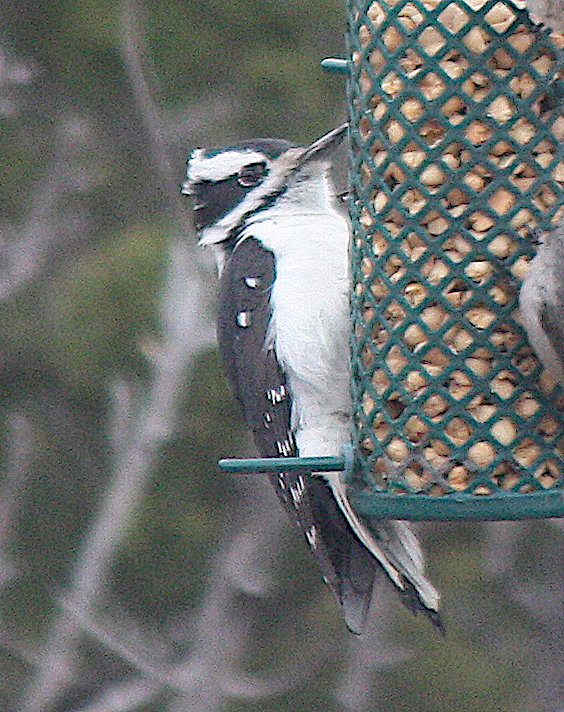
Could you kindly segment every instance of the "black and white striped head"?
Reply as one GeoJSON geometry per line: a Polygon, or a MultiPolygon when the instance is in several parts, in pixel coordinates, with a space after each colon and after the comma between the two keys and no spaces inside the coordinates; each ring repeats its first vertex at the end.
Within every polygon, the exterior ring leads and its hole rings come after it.
{"type": "Polygon", "coordinates": [[[323,136],[306,148],[294,146],[287,141],[274,139],[249,139],[230,147],[218,149],[206,149],[198,148],[192,151],[187,163],[187,178],[182,187],[182,194],[193,196],[195,201],[193,209],[194,221],[202,245],[215,245],[233,241],[249,217],[269,206],[286,191],[293,179],[307,162],[325,159],[325,151],[338,144],[346,133],[347,125],[345,124],[323,136]]]}

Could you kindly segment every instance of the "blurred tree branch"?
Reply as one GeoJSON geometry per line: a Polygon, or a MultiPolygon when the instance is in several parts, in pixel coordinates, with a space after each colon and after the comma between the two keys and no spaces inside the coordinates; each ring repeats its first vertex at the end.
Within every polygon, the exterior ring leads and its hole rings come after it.
{"type": "Polygon", "coordinates": [[[34,432],[28,419],[23,412],[11,412],[7,419],[8,432],[6,438],[8,450],[6,458],[4,473],[0,486],[0,591],[11,579],[17,570],[12,561],[9,552],[9,545],[13,538],[13,530],[20,503],[21,495],[30,471],[31,460],[34,444],[34,432]]]}
{"type": "Polygon", "coordinates": [[[149,645],[129,630],[116,629],[108,623],[96,621],[83,610],[75,609],[73,600],[61,599],[61,607],[76,620],[77,627],[128,663],[134,672],[146,680],[144,685],[137,685],[135,678],[110,684],[100,695],[99,701],[82,709],[86,711],[102,709],[106,712],[119,712],[130,708],[133,698],[138,706],[166,693],[173,694],[170,704],[171,711],[218,712],[224,709],[228,700],[257,701],[287,692],[300,686],[319,670],[334,648],[334,642],[325,636],[312,647],[295,653],[287,663],[271,675],[247,674],[239,668],[238,662],[252,638],[253,623],[252,600],[268,594],[267,578],[280,547],[281,534],[286,524],[281,511],[272,511],[263,483],[240,483],[239,487],[242,502],[253,502],[252,510],[245,506],[223,538],[224,546],[216,556],[208,578],[205,597],[189,623],[192,641],[191,650],[186,657],[175,662],[169,662],[173,652],[164,648],[158,657],[148,653],[149,645]],[[259,578],[253,571],[258,563],[262,572],[259,578]]]}
{"type": "Polygon", "coordinates": [[[4,46],[0,46],[0,118],[8,117],[13,118],[17,115],[19,110],[17,94],[18,90],[32,83],[36,74],[36,70],[32,63],[28,61],[15,60],[6,50],[4,46]]]}
{"type": "Polygon", "coordinates": [[[396,603],[395,596],[387,587],[382,587],[378,590],[374,590],[370,624],[361,638],[351,636],[348,642],[348,653],[347,666],[336,688],[334,697],[340,708],[349,712],[363,712],[373,708],[378,701],[385,708],[385,700],[374,698],[378,683],[378,677],[383,675],[388,668],[399,662],[409,658],[413,653],[391,642],[391,621],[389,617],[380,613],[376,614],[375,608],[385,611],[396,603]]]}
{"type": "Polygon", "coordinates": [[[160,186],[168,200],[170,218],[175,220],[175,226],[181,234],[185,232],[185,216],[179,207],[178,190],[168,155],[163,127],[162,116],[155,103],[154,97],[157,92],[157,75],[148,48],[143,24],[142,5],[136,0],[120,0],[121,22],[121,51],[127,75],[133,91],[141,118],[145,126],[146,134],[150,142],[151,153],[155,170],[160,180],[160,186]]]}
{"type": "Polygon", "coordinates": [[[264,574],[258,581],[256,574],[249,579],[246,572],[253,572],[260,560],[259,570],[269,573],[281,545],[281,534],[287,522],[279,508],[272,509],[264,482],[239,484],[241,501],[246,504],[233,528],[224,534],[225,547],[215,560],[200,611],[194,618],[193,645],[191,654],[185,662],[177,666],[176,674],[185,694],[170,702],[170,712],[222,712],[230,698],[248,701],[263,699],[288,691],[303,683],[323,661],[328,653],[329,640],[313,649],[308,648],[305,654],[297,654],[282,668],[278,669],[270,676],[244,674],[237,662],[250,642],[253,625],[253,614],[249,607],[249,598],[266,595],[264,574]]]}
{"type": "MultiPolygon", "coordinates": [[[[178,196],[172,198],[172,180],[158,113],[144,79],[143,39],[137,14],[138,9],[133,3],[123,2],[123,56],[140,113],[145,121],[158,182],[165,182],[172,213],[170,217],[176,233],[170,243],[167,279],[161,300],[162,341],[152,363],[152,377],[147,393],[136,403],[124,383],[114,388],[114,420],[111,436],[114,447],[112,475],[95,517],[84,537],[70,576],[70,584],[65,595],[69,607],[87,618],[102,598],[108,579],[110,566],[146,490],[162,446],[174,431],[177,410],[182,399],[189,366],[202,349],[213,342],[212,328],[202,328],[200,315],[208,294],[204,276],[183,237],[182,213],[178,205],[178,196]]],[[[49,708],[72,680],[77,644],[82,632],[76,617],[63,608],[53,622],[30,685],[23,695],[21,709],[25,712],[38,712],[49,708]]],[[[49,182],[52,198],[40,207],[39,216],[52,210],[61,185],[49,182]]]]}
{"type": "Polygon", "coordinates": [[[534,628],[529,641],[532,649],[538,651],[547,650],[545,654],[536,654],[527,673],[529,684],[529,692],[519,707],[524,712],[548,712],[564,709],[564,585],[561,574],[564,564],[564,555],[562,551],[562,519],[550,519],[545,522],[498,522],[487,525],[486,560],[488,571],[509,598],[522,609],[523,615],[533,621],[534,628]],[[543,528],[547,540],[542,552],[538,552],[546,562],[551,561],[553,565],[544,571],[542,578],[532,578],[531,572],[522,567],[520,557],[535,529],[543,528]],[[550,529],[558,531],[555,537],[550,536],[550,529]]]}
{"type": "Polygon", "coordinates": [[[19,295],[35,280],[48,277],[52,269],[61,261],[65,260],[85,243],[91,226],[85,211],[72,208],[70,198],[81,195],[95,182],[102,180],[96,165],[87,165],[82,159],[82,152],[88,150],[94,140],[94,129],[88,120],[69,116],[58,119],[52,157],[42,175],[32,188],[27,216],[20,225],[0,224],[0,301],[7,301],[19,295]]]}
{"type": "Polygon", "coordinates": [[[137,678],[125,681],[120,681],[102,691],[97,698],[78,708],[73,712],[135,712],[140,709],[142,705],[146,705],[161,697],[162,689],[158,683],[137,678]]]}

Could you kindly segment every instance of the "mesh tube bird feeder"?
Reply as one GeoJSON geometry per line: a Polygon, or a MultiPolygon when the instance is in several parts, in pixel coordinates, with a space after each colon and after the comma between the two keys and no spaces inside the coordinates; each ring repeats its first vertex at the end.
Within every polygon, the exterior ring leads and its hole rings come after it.
{"type": "Polygon", "coordinates": [[[519,284],[536,249],[532,229],[545,230],[556,219],[563,204],[564,166],[561,80],[563,60],[561,37],[533,21],[525,8],[506,0],[350,0],[348,82],[351,145],[352,291],[352,371],[355,468],[349,479],[362,483],[354,501],[360,513],[409,519],[512,519],[564,515],[564,398],[559,384],[542,369],[518,321],[519,284]]]}
{"type": "Polygon", "coordinates": [[[221,460],[220,466],[229,472],[320,471],[344,470],[352,502],[359,513],[378,517],[418,520],[474,519],[483,520],[564,516],[564,393],[553,377],[544,372],[519,322],[518,297],[521,282],[536,248],[533,231],[546,229],[560,217],[564,200],[563,36],[535,22],[522,4],[506,0],[348,0],[348,60],[326,59],[322,66],[347,75],[350,128],[350,210],[353,232],[351,255],[351,383],[353,402],[352,444],[345,444],[343,457],[237,459],[221,460]]]}

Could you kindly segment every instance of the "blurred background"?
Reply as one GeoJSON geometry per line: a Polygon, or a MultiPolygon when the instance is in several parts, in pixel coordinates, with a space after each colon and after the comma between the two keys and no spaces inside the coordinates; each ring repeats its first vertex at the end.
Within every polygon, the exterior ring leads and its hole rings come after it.
{"type": "Polygon", "coordinates": [[[351,636],[300,535],[290,525],[263,477],[221,474],[215,465],[219,457],[252,455],[252,447],[217,358],[214,332],[216,275],[209,256],[197,248],[186,203],[178,195],[190,149],[259,135],[307,143],[345,118],[344,80],[321,72],[320,59],[344,53],[345,2],[295,0],[144,0],[3,0],[0,35],[0,711],[4,712],[245,712],[271,710],[367,710],[540,712],[564,709],[564,584],[561,522],[421,525],[430,578],[442,591],[447,637],[442,640],[425,620],[411,616],[388,590],[376,593],[369,632],[359,638],[351,636]]]}

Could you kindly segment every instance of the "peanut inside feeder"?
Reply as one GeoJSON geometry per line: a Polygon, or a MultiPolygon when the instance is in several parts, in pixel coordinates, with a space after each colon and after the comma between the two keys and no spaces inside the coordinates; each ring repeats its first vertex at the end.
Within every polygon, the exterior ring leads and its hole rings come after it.
{"type": "Polygon", "coordinates": [[[501,489],[524,493],[558,485],[564,473],[564,400],[560,387],[541,367],[519,323],[517,293],[535,247],[530,231],[549,227],[563,203],[564,168],[562,107],[551,94],[562,73],[562,35],[537,26],[520,4],[479,0],[404,2],[352,2],[350,25],[352,68],[349,88],[353,149],[353,347],[356,442],[367,483],[384,490],[442,495],[461,490],[484,496],[501,489]]]}

